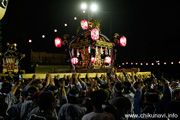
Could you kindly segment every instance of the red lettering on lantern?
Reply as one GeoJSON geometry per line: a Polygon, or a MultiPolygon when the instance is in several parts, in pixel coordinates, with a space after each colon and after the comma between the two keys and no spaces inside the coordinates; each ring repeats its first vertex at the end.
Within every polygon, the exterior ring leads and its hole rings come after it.
{"type": "Polygon", "coordinates": [[[55,46],[57,47],[61,47],[62,41],[61,43],[61,38],[57,37],[56,39],[55,37],[55,46]]]}
{"type": "Polygon", "coordinates": [[[75,57],[71,59],[72,64],[77,64],[78,62],[78,58],[75,57]]]}
{"type": "Polygon", "coordinates": [[[105,57],[105,63],[108,63],[108,65],[111,61],[111,57],[107,56],[109,57],[105,57]]]}
{"type": "Polygon", "coordinates": [[[122,36],[120,39],[120,45],[123,47],[125,47],[127,43],[127,40],[125,36],[122,36]]]}
{"type": "Polygon", "coordinates": [[[91,57],[91,62],[95,62],[96,61],[96,57],[91,57]]]}
{"type": "Polygon", "coordinates": [[[91,30],[91,37],[93,41],[94,39],[94,41],[99,39],[99,30],[96,28],[95,28],[91,30]]]}

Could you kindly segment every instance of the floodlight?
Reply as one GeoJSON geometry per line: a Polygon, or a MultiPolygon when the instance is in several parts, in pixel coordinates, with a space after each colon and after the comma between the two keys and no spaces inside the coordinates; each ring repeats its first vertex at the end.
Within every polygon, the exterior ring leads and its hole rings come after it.
{"type": "Polygon", "coordinates": [[[84,11],[87,7],[87,4],[86,3],[82,3],[81,6],[81,7],[84,11]]]}
{"type": "Polygon", "coordinates": [[[91,11],[96,12],[98,8],[97,3],[96,5],[95,3],[90,6],[91,11]]]}

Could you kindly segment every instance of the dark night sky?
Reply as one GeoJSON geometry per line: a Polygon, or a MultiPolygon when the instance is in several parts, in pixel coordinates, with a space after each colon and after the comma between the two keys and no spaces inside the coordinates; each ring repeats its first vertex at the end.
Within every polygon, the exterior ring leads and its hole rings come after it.
{"type": "MultiPolygon", "coordinates": [[[[157,60],[163,60],[161,61],[172,60],[180,60],[180,56],[178,55],[180,42],[179,32],[180,24],[180,2],[171,0],[160,2],[156,0],[101,0],[95,0],[99,5],[99,11],[93,15],[96,19],[102,19],[101,28],[102,33],[111,39],[113,38],[114,33],[117,33],[125,35],[127,39],[127,45],[125,48],[119,47],[117,54],[118,54],[117,59],[119,61],[145,61],[149,62],[157,60]]],[[[54,43],[54,38],[57,36],[62,37],[66,33],[72,35],[76,35],[76,31],[78,26],[80,26],[80,22],[83,18],[87,19],[87,16],[83,15],[80,6],[82,0],[10,0],[9,3],[6,14],[2,20],[3,24],[3,40],[4,44],[7,42],[16,42],[18,45],[18,49],[22,52],[27,52],[32,47],[33,51],[61,52],[62,52],[62,48],[55,48],[54,43]],[[45,39],[40,36],[43,34],[47,35],[45,39]],[[28,41],[31,38],[33,42],[29,45],[28,41]],[[68,23],[68,27],[63,27],[64,23],[68,23]],[[54,29],[58,29],[58,33],[54,33],[54,29]],[[76,16],[78,19],[75,21],[73,18],[76,16]]]]}

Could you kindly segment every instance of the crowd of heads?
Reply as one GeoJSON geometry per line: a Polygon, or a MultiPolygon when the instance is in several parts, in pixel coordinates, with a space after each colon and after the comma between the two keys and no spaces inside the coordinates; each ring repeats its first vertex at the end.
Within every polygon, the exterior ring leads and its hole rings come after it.
{"type": "MultiPolygon", "coordinates": [[[[89,73],[88,72],[85,78],[81,78],[81,73],[73,73],[72,76],[66,75],[62,78],[58,75],[53,77],[52,79],[51,74],[46,74],[46,77],[43,79],[37,78],[34,74],[31,79],[24,79],[21,81],[14,80],[12,76],[1,78],[0,85],[0,119],[9,120],[21,120],[26,119],[31,120],[40,119],[79,120],[84,119],[82,120],[97,119],[114,119],[118,120],[129,119],[124,115],[129,114],[137,114],[139,115],[143,113],[160,114],[167,114],[174,113],[178,115],[180,114],[176,110],[176,108],[180,107],[180,85],[179,80],[175,80],[171,81],[166,79],[162,76],[159,78],[152,74],[150,75],[137,75],[133,70],[130,75],[123,71],[122,74],[116,74],[116,70],[112,70],[112,72],[105,75],[97,76],[93,78],[89,77],[89,73]],[[98,114],[100,114],[101,118],[98,118],[98,114]]],[[[135,117],[130,119],[136,119],[135,117]]]]}

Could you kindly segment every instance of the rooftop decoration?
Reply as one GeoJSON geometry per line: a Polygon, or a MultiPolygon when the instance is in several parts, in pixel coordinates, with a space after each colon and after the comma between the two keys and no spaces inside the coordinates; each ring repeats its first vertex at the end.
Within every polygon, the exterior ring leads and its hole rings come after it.
{"type": "Polygon", "coordinates": [[[105,35],[101,33],[100,28],[100,22],[103,20],[99,20],[93,19],[89,22],[88,23],[88,29],[83,29],[83,26],[82,29],[83,31],[80,33],[70,42],[69,47],[69,51],[71,59],[72,59],[71,62],[74,69],[94,69],[107,68],[111,68],[113,65],[114,59],[114,55],[115,53],[113,51],[115,44],[110,41],[105,35]],[[74,64],[74,57],[78,59],[78,60],[77,64],[74,64]],[[105,62],[105,57],[109,56],[110,60],[108,58],[108,62],[105,62]]]}

